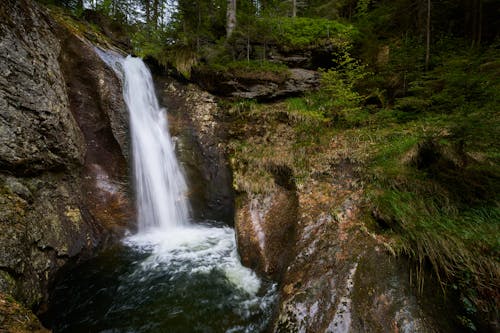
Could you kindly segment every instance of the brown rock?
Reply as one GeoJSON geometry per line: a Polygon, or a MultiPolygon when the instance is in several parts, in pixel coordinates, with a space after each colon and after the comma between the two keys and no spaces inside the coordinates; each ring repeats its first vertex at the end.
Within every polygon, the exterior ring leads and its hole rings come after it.
{"type": "Polygon", "coordinates": [[[276,280],[280,280],[293,254],[298,204],[297,197],[294,191],[287,190],[278,185],[273,192],[265,194],[257,194],[249,196],[237,208],[235,224],[238,248],[242,263],[258,272],[276,280]]]}

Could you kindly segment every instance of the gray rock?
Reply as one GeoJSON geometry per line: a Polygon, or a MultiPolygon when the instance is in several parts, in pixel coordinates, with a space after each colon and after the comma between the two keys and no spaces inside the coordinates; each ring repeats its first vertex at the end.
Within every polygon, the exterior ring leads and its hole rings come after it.
{"type": "Polygon", "coordinates": [[[58,61],[59,51],[59,44],[40,11],[36,10],[25,1],[7,0],[1,4],[0,19],[0,167],[16,173],[35,173],[45,170],[66,168],[83,163],[85,149],[82,134],[69,110],[68,98],[65,92],[65,82],[61,74],[58,61]]]}
{"type": "Polygon", "coordinates": [[[221,141],[225,135],[225,130],[219,121],[222,111],[217,105],[215,97],[193,85],[182,85],[170,79],[161,79],[157,78],[156,87],[162,87],[159,93],[160,103],[168,108],[170,133],[176,138],[176,149],[183,167],[189,179],[194,180],[189,186],[190,190],[189,198],[193,208],[194,219],[207,219],[221,221],[232,224],[234,217],[234,194],[232,188],[232,176],[221,141]]]}
{"type": "Polygon", "coordinates": [[[60,268],[71,258],[85,257],[115,231],[121,232],[133,213],[128,196],[128,170],[126,160],[128,153],[128,130],[125,104],[122,98],[120,81],[95,53],[91,44],[54,22],[47,13],[31,0],[8,0],[0,2],[0,105],[0,292],[11,294],[29,308],[47,300],[48,284],[60,268]]]}
{"type": "Polygon", "coordinates": [[[255,99],[263,101],[292,96],[299,95],[318,88],[320,81],[320,75],[316,71],[299,68],[289,69],[286,75],[269,75],[269,77],[255,77],[254,75],[222,73],[214,73],[210,69],[199,69],[193,72],[193,80],[203,88],[217,95],[249,99],[255,99]]]}

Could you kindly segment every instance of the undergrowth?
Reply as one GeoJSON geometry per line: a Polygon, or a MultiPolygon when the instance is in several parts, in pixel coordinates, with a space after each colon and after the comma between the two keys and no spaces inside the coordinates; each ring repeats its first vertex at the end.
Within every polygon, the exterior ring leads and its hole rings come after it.
{"type": "Polygon", "coordinates": [[[267,18],[260,21],[260,37],[275,42],[282,47],[288,49],[301,49],[308,48],[325,44],[331,44],[340,48],[350,44],[352,40],[356,35],[357,31],[352,25],[342,23],[337,20],[320,19],[316,18],[298,17],[293,18],[287,17],[281,17],[277,18],[267,18]]]}
{"type": "MultiPolygon", "coordinates": [[[[459,318],[471,331],[476,329],[471,320],[480,310],[495,318],[500,299],[497,288],[500,283],[500,184],[499,155],[500,119],[499,109],[500,65],[497,59],[498,49],[494,45],[479,52],[472,50],[458,52],[445,50],[438,54],[434,68],[426,73],[413,73],[403,95],[391,97],[392,91],[381,89],[381,82],[391,81],[395,74],[382,70],[370,74],[361,63],[347,54],[339,60],[336,67],[323,73],[322,86],[319,91],[267,106],[254,103],[240,110],[241,127],[257,121],[263,136],[258,133],[233,141],[245,144],[233,146],[233,158],[246,164],[244,170],[251,173],[259,191],[263,191],[273,180],[257,173],[271,163],[291,166],[299,187],[324,163],[325,171],[337,153],[363,166],[361,174],[365,185],[367,215],[371,217],[367,224],[383,238],[393,253],[409,257],[415,262],[419,289],[424,287],[424,269],[430,266],[444,290],[451,288],[460,290],[462,304],[467,310],[465,317],[459,318]]],[[[388,67],[401,65],[401,59],[395,59],[388,67]]]]}

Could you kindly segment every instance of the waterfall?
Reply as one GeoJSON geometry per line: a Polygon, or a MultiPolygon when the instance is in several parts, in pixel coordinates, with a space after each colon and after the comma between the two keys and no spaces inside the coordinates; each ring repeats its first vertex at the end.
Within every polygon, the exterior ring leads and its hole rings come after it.
{"type": "MultiPolygon", "coordinates": [[[[79,316],[87,312],[92,313],[86,331],[103,331],[103,327],[113,328],[108,331],[146,332],[183,331],[189,327],[197,327],[199,331],[252,332],[263,331],[271,315],[271,310],[276,298],[276,285],[267,281],[263,281],[250,269],[242,266],[238,255],[234,230],[216,221],[191,221],[189,204],[186,197],[187,187],[183,173],[175,155],[174,145],[168,131],[166,112],[160,107],[156,96],[151,73],[140,59],[129,56],[125,58],[115,52],[96,49],[97,54],[117,73],[123,83],[123,96],[129,112],[137,208],[138,233],[129,235],[123,239],[125,249],[117,263],[121,268],[123,254],[129,260],[127,270],[119,269],[118,286],[106,286],[95,292],[88,288],[89,283],[85,283],[85,290],[89,289],[92,301],[84,304],[90,311],[81,311],[80,303],[75,309],[79,316]],[[105,295],[106,310],[94,312],[96,295],[105,295]],[[132,308],[135,316],[130,315],[132,308]]],[[[70,320],[66,332],[72,332],[71,325],[81,322],[70,320]]],[[[71,308],[61,312],[69,311],[70,317],[74,314],[71,308]]]]}
{"type": "Polygon", "coordinates": [[[152,228],[171,229],[188,224],[189,216],[189,205],[186,197],[187,189],[185,178],[175,155],[174,145],[168,131],[166,112],[159,105],[155,93],[152,77],[150,72],[141,59],[129,56],[121,61],[124,78],[123,96],[128,108],[130,116],[131,137],[133,153],[133,168],[135,180],[139,232],[144,232],[152,228]]]}

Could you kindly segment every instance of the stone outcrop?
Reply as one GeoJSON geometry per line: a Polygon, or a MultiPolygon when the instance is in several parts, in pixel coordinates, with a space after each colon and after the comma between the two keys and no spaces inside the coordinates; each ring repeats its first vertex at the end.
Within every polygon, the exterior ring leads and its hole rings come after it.
{"type": "Polygon", "coordinates": [[[229,110],[226,125],[233,136],[227,146],[231,156],[235,187],[238,191],[235,220],[239,252],[243,263],[278,282],[280,294],[274,321],[269,330],[275,332],[440,332],[457,331],[456,313],[445,300],[433,279],[425,280],[432,293],[420,295],[411,280],[415,281],[415,275],[410,274],[410,264],[391,254],[391,248],[378,236],[367,229],[363,212],[365,192],[361,176],[362,165],[356,161],[340,136],[302,152],[297,151],[297,135],[292,122],[283,111],[283,103],[275,103],[250,112],[229,110]],[[286,230],[293,225],[293,238],[286,230]],[[296,187],[293,180],[300,180],[296,187]]]}
{"type": "Polygon", "coordinates": [[[448,307],[443,300],[438,286],[429,286],[432,291],[420,296],[411,283],[410,266],[404,260],[393,257],[384,245],[364,227],[360,214],[362,188],[352,172],[351,164],[347,161],[342,165],[334,166],[328,179],[311,179],[292,194],[296,198],[291,200],[279,186],[269,194],[244,194],[236,208],[236,227],[239,253],[244,264],[280,283],[280,300],[272,332],[430,332],[453,331],[458,329],[452,318],[445,320],[439,315],[446,313],[448,307]],[[293,237],[282,237],[288,233],[287,226],[293,226],[293,237]]]}
{"type": "Polygon", "coordinates": [[[299,68],[288,69],[282,73],[257,73],[240,71],[234,72],[219,72],[208,68],[202,67],[192,71],[192,80],[198,84],[204,89],[212,93],[221,96],[261,100],[270,100],[298,95],[317,88],[320,82],[320,76],[318,72],[311,70],[299,68]]]}
{"type": "MultiPolygon", "coordinates": [[[[0,252],[0,293],[15,298],[28,308],[41,304],[47,297],[47,287],[54,275],[68,260],[88,255],[108,237],[126,226],[131,213],[128,195],[128,174],[126,164],[128,145],[125,107],[121,97],[120,82],[94,53],[91,45],[53,21],[47,13],[30,0],[6,0],[0,4],[0,252]]],[[[9,320],[8,313],[0,318],[0,331],[9,320]]]]}
{"type": "Polygon", "coordinates": [[[83,136],[74,119],[68,111],[69,103],[65,90],[65,83],[57,60],[61,49],[58,41],[41,13],[25,1],[4,1],[0,8],[0,74],[0,164],[0,168],[20,175],[55,169],[66,169],[83,162],[85,151],[83,136]]]}
{"type": "Polygon", "coordinates": [[[364,231],[359,217],[360,197],[360,188],[348,184],[348,179],[331,183],[313,181],[305,186],[299,193],[299,215],[296,254],[287,270],[282,285],[282,297],[279,308],[279,314],[274,327],[274,332],[436,332],[441,331],[434,318],[425,313],[410,283],[409,266],[391,256],[382,245],[364,231]]]}

